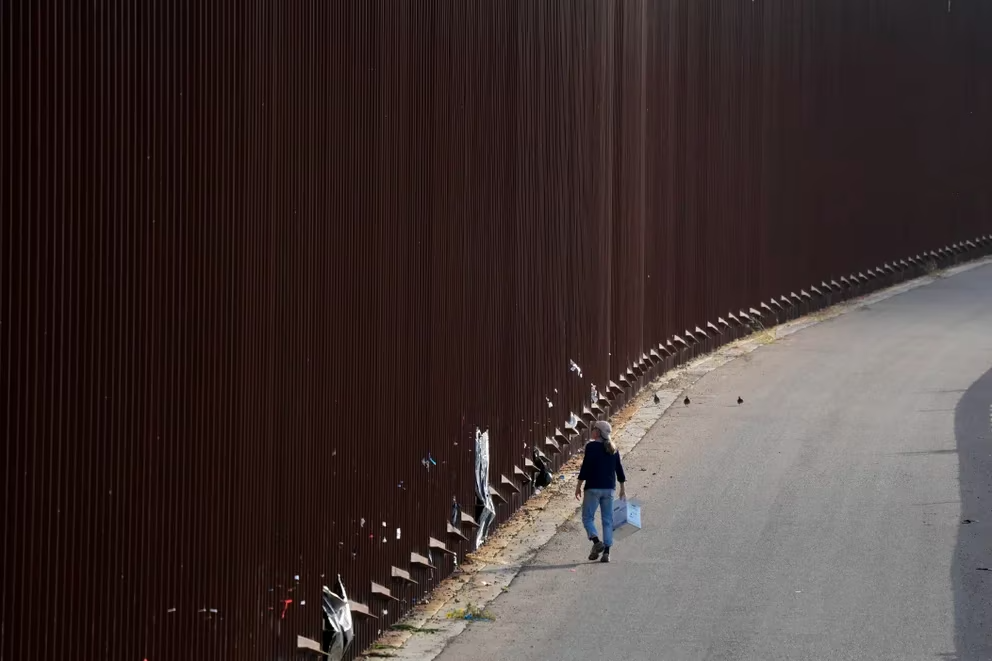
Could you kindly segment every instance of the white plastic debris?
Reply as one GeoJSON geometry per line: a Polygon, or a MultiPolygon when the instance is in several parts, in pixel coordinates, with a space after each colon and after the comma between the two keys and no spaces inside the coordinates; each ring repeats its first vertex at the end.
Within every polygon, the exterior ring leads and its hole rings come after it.
{"type": "Polygon", "coordinates": [[[475,443],[475,490],[478,501],[481,505],[477,508],[476,517],[478,526],[475,537],[475,549],[479,548],[487,537],[495,518],[495,506],[492,500],[489,483],[489,431],[484,432],[477,428],[475,443]]]}
{"type": "Polygon", "coordinates": [[[582,371],[580,367],[572,360],[570,359],[569,370],[576,373],[582,379],[582,371]]]}
{"type": "Polygon", "coordinates": [[[340,660],[347,651],[354,638],[354,631],[351,611],[346,592],[339,575],[337,579],[340,595],[333,592],[325,585],[322,589],[323,631],[325,635],[325,642],[321,650],[329,659],[340,660]]]}
{"type": "Polygon", "coordinates": [[[400,528],[396,528],[396,539],[399,540],[401,539],[401,530],[400,528]]]}

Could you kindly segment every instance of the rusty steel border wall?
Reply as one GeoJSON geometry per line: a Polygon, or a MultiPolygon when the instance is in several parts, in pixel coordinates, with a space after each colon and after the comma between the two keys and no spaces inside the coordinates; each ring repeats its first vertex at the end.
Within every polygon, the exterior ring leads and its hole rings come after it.
{"type": "Polygon", "coordinates": [[[4,439],[0,472],[0,661],[55,658],[110,661],[297,660],[297,635],[320,639],[320,591],[340,574],[356,609],[356,652],[435,587],[471,548],[471,522],[449,526],[452,504],[474,513],[475,433],[488,430],[497,521],[502,522],[528,497],[531,449],[543,447],[557,465],[579,448],[587,421],[621,406],[652,377],[761,323],[767,324],[991,250],[992,223],[992,4],[984,0],[445,0],[293,1],[9,0],[0,4],[0,182],[0,422],[4,439]],[[592,384],[605,398],[593,408],[592,384]]]}

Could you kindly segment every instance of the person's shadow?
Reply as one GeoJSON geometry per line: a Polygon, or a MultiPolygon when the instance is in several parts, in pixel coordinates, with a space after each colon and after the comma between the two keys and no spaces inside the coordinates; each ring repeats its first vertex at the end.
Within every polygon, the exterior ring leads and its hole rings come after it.
{"type": "MultiPolygon", "coordinates": [[[[590,564],[598,564],[598,561],[584,561],[580,562],[559,564],[525,564],[520,567],[517,575],[519,576],[529,572],[540,571],[571,569],[590,564]]],[[[503,573],[512,570],[512,567],[504,566],[494,566],[482,569],[475,573],[480,575],[485,574],[492,574],[503,573]]]]}
{"type": "Polygon", "coordinates": [[[595,561],[586,561],[582,562],[548,565],[525,565],[520,572],[521,574],[529,572],[567,569],[571,569],[590,564],[596,564],[595,561]]]}

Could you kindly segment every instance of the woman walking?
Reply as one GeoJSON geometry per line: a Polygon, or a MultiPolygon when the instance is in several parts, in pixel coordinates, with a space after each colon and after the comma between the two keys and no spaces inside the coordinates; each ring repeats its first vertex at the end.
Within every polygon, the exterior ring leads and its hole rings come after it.
{"type": "Polygon", "coordinates": [[[625,476],[619,452],[611,439],[611,425],[605,421],[596,421],[590,433],[590,440],[586,445],[575,494],[577,500],[582,499],[582,518],[584,527],[593,546],[588,559],[595,560],[602,554],[601,562],[610,562],[610,554],[613,538],[613,511],[614,491],[618,480],[620,484],[620,499],[625,500],[625,476]],[[596,509],[600,509],[603,532],[603,540],[598,537],[595,522],[596,509]],[[585,489],[583,498],[583,482],[585,489]]]}

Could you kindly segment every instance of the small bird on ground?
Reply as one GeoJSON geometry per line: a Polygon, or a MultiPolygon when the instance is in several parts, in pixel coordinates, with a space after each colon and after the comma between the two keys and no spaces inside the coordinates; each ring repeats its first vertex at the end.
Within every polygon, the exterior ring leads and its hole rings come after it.
{"type": "Polygon", "coordinates": [[[743,400],[744,401],[740,396],[737,399],[737,403],[738,405],[743,404],[743,400]]]}
{"type": "Polygon", "coordinates": [[[655,393],[653,399],[653,400],[655,404],[659,404],[660,403],[660,399],[657,394],[658,393],[655,393]]]}
{"type": "Polygon", "coordinates": [[[689,406],[691,402],[688,396],[687,395],[683,401],[683,402],[685,406],[689,406]]]}

